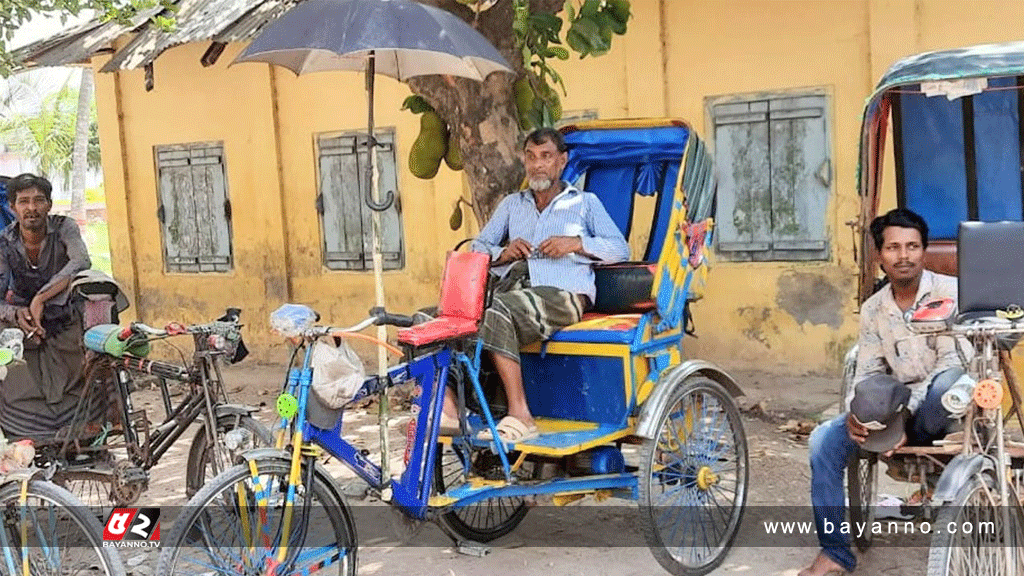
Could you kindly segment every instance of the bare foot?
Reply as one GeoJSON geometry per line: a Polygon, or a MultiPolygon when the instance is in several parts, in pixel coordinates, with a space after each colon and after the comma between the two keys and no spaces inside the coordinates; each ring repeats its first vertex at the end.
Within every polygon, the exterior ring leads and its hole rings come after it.
{"type": "Polygon", "coordinates": [[[832,574],[845,574],[845,570],[822,551],[817,556],[810,566],[800,571],[797,576],[824,576],[832,574]]]}

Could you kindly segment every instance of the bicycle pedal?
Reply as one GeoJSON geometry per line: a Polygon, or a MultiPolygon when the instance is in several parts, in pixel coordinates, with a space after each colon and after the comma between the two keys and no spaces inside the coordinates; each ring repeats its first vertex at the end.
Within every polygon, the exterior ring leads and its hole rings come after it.
{"type": "Polygon", "coordinates": [[[123,481],[128,482],[139,482],[146,481],[149,477],[143,468],[135,466],[127,467],[123,470],[122,477],[123,481]]]}
{"type": "Polygon", "coordinates": [[[478,557],[483,557],[489,555],[491,548],[484,544],[478,542],[461,540],[457,542],[456,551],[461,554],[478,557]]]}

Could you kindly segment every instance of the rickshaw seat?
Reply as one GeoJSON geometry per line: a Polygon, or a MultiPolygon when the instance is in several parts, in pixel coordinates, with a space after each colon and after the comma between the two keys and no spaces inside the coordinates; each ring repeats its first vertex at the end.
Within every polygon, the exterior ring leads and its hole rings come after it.
{"type": "Polygon", "coordinates": [[[930,241],[925,253],[924,262],[925,268],[936,273],[952,276],[957,276],[958,272],[957,253],[956,242],[952,240],[934,240],[930,241]]]}
{"type": "Polygon", "coordinates": [[[474,334],[477,330],[477,320],[452,317],[440,317],[412,327],[400,330],[398,334],[398,339],[401,343],[417,347],[441,341],[454,339],[474,334]]]}
{"type": "Polygon", "coordinates": [[[397,331],[397,339],[400,343],[413,346],[422,346],[433,343],[468,336],[475,333],[484,311],[490,262],[490,254],[471,252],[451,252],[447,258],[442,278],[441,289],[437,317],[427,322],[397,331]]]}
{"type": "Polygon", "coordinates": [[[595,314],[587,313],[581,322],[566,327],[552,334],[550,342],[600,343],[629,344],[633,342],[636,330],[641,314],[621,314],[615,315],[595,314]]]}

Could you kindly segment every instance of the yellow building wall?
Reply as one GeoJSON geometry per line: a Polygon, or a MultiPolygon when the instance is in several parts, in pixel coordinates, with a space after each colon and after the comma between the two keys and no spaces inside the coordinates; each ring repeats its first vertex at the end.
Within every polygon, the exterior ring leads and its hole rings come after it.
{"type": "MultiPolygon", "coordinates": [[[[133,313],[147,322],[210,320],[231,304],[243,307],[250,347],[258,359],[283,361],[285,353],[267,327],[268,314],[285,301],[311,304],[327,322],[343,325],[362,319],[374,300],[371,272],[329,271],[323,265],[321,230],[314,204],[317,193],[315,135],[322,133],[366,130],[364,78],[358,73],[336,72],[296,77],[289,71],[255,63],[227,67],[241,47],[231,45],[215,66],[204,68],[197,63],[207,45],[191,44],[168,50],[155,61],[156,90],[146,93],[142,71],[97,75],[97,97],[115,276],[136,296],[133,313]],[[224,141],[233,230],[234,270],[225,274],[168,274],[163,269],[153,146],[215,140],[224,141]]],[[[707,105],[717,96],[816,89],[828,94],[833,184],[826,220],[831,236],[831,258],[820,262],[731,263],[717,258],[704,299],[694,307],[700,339],[686,341],[688,353],[733,368],[762,368],[793,373],[835,373],[842,355],[856,337],[856,267],[849,221],[857,216],[856,169],[862,106],[880,75],[898,58],[924,50],[1020,38],[1012,23],[1023,21],[1024,3],[1000,0],[635,0],[628,35],[615,38],[612,51],[605,56],[557,63],[569,93],[562,98],[565,111],[596,110],[600,118],[667,116],[686,118],[713,145],[707,105]]],[[[404,269],[384,273],[388,308],[405,312],[434,302],[445,252],[478,229],[467,208],[464,228],[452,233],[447,224],[455,199],[471,197],[462,174],[442,168],[434,180],[418,180],[406,168],[409,149],[418,132],[418,116],[398,110],[409,89],[393,79],[376,77],[376,126],[394,129],[406,252],[404,269]]]]}

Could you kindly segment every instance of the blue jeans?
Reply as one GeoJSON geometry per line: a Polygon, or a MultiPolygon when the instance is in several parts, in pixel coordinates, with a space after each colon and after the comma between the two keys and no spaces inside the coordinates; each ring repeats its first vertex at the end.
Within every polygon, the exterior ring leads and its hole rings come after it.
{"type": "MultiPolygon", "coordinates": [[[[843,487],[844,473],[851,457],[858,449],[856,442],[849,437],[846,426],[847,413],[837,417],[816,427],[809,438],[809,456],[812,473],[811,486],[811,499],[814,510],[815,525],[820,545],[824,553],[848,572],[852,572],[856,566],[856,558],[850,549],[850,535],[840,531],[840,526],[846,519],[845,495],[843,487]]],[[[906,432],[909,445],[926,445],[944,436],[951,422],[948,411],[941,406],[941,397],[964,372],[958,368],[952,368],[937,375],[930,384],[925,398],[914,415],[908,420],[906,432]]]]}

